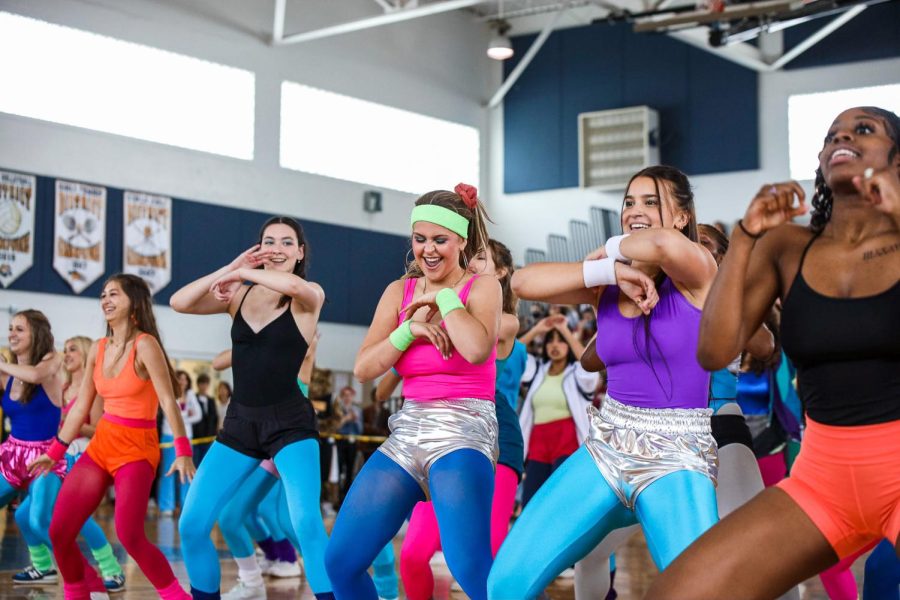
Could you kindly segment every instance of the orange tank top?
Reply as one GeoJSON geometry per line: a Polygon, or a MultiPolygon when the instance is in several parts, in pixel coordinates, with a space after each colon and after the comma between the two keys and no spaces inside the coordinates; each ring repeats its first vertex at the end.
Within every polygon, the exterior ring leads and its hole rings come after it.
{"type": "Polygon", "coordinates": [[[150,334],[142,333],[135,339],[124,365],[118,375],[109,379],[102,374],[106,347],[108,339],[104,338],[99,341],[93,376],[93,380],[97,393],[104,399],[104,413],[129,419],[156,420],[158,408],[158,397],[151,381],[141,379],[135,370],[136,347],[139,340],[144,336],[150,334]]]}

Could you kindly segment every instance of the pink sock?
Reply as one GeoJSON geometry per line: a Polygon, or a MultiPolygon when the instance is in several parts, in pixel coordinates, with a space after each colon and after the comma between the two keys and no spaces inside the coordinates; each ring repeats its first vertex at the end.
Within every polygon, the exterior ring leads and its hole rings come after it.
{"type": "Polygon", "coordinates": [[[157,592],[162,600],[190,600],[191,596],[184,591],[177,579],[167,586],[163,588],[158,588],[157,592]]]}
{"type": "Polygon", "coordinates": [[[400,571],[403,584],[408,600],[428,600],[433,596],[434,588],[434,580],[429,561],[440,548],[440,539],[437,522],[432,503],[428,502],[419,502],[414,508],[401,550],[400,571]]]}
{"type": "Polygon", "coordinates": [[[498,464],[496,470],[491,516],[491,539],[492,555],[495,557],[509,530],[509,524],[515,505],[515,497],[518,484],[518,475],[514,470],[503,464],[498,464]]]}

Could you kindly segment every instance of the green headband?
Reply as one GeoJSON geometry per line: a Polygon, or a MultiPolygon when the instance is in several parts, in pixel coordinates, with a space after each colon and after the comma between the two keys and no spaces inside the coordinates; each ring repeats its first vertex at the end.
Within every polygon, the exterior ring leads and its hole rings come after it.
{"type": "Polygon", "coordinates": [[[418,205],[413,209],[410,222],[412,227],[417,222],[424,221],[439,225],[458,234],[462,238],[467,239],[468,233],[469,220],[457,213],[447,208],[434,204],[418,205]]]}

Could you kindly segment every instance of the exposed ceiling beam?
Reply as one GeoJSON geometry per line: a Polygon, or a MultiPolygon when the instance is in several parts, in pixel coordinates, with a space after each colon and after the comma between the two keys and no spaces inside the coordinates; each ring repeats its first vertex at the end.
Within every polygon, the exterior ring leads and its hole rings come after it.
{"type": "Polygon", "coordinates": [[[446,12],[467,8],[484,2],[486,0],[447,0],[421,6],[417,8],[399,9],[390,13],[349,22],[301,33],[294,34],[273,39],[274,45],[285,45],[306,42],[363,30],[446,12]]]}
{"type": "Polygon", "coordinates": [[[830,22],[800,43],[795,46],[771,64],[771,70],[778,70],[790,62],[858,15],[866,9],[868,5],[863,4],[854,6],[841,15],[830,22]]]}
{"type": "Polygon", "coordinates": [[[556,12],[547,23],[522,58],[487,104],[488,108],[494,108],[501,102],[507,93],[525,70],[544,44],[549,36],[553,31],[561,16],[567,11],[564,9],[556,12]]]}
{"type": "Polygon", "coordinates": [[[719,12],[714,12],[706,10],[696,11],[660,19],[648,19],[635,23],[634,31],[638,33],[659,31],[671,27],[683,25],[701,24],[738,19],[780,12],[789,12],[801,6],[802,2],[794,0],[769,0],[767,1],[732,5],[719,12]]]}
{"type": "Polygon", "coordinates": [[[284,26],[286,10],[286,0],[275,0],[274,20],[273,27],[273,43],[276,43],[283,38],[284,26]]]}
{"type": "Polygon", "coordinates": [[[770,70],[769,64],[764,61],[761,52],[750,44],[740,43],[718,47],[711,47],[708,41],[708,30],[704,28],[697,28],[688,30],[668,33],[669,35],[679,40],[743,66],[761,72],[766,72],[770,70]]]}

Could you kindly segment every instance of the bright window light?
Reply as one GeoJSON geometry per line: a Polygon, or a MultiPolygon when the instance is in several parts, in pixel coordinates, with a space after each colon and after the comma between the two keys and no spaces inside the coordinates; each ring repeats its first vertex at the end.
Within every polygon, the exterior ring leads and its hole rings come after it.
{"type": "Polygon", "coordinates": [[[286,168],[413,193],[420,193],[435,189],[450,189],[460,181],[477,185],[479,177],[479,131],[474,128],[289,82],[282,83],[280,164],[286,168]]]}
{"type": "Polygon", "coordinates": [[[4,83],[0,89],[0,111],[23,116],[248,160],[253,158],[255,83],[251,72],[0,11],[0,56],[4,56],[2,75],[4,83]]]}
{"type": "Polygon", "coordinates": [[[798,180],[811,180],[815,178],[815,171],[818,166],[818,156],[829,128],[838,114],[847,109],[858,106],[876,106],[900,114],[900,84],[889,85],[789,96],[788,103],[790,168],[792,178],[798,180]]]}

